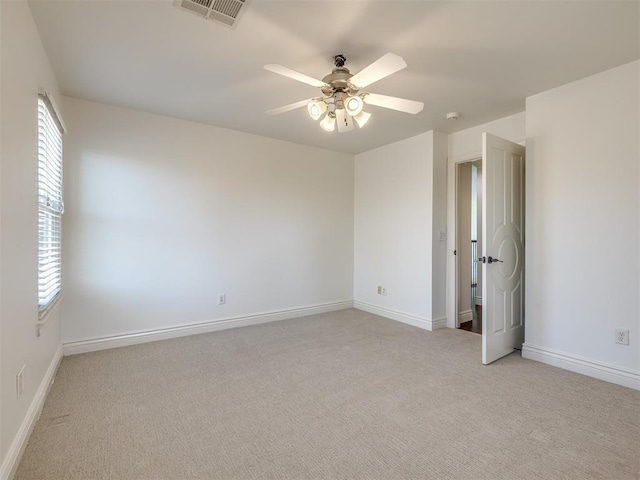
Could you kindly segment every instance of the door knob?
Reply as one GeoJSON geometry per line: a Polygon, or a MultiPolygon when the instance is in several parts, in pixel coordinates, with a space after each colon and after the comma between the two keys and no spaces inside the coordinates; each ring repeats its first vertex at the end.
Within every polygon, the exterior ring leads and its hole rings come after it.
{"type": "Polygon", "coordinates": [[[494,263],[503,263],[503,261],[495,258],[492,258],[490,255],[487,260],[489,264],[494,263]]]}

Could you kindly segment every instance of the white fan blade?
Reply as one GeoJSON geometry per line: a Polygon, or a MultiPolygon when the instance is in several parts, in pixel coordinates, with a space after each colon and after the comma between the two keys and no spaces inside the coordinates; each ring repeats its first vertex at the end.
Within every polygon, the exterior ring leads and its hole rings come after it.
{"type": "Polygon", "coordinates": [[[392,53],[388,53],[383,56],[352,77],[350,78],[350,82],[359,88],[363,88],[402,69],[406,68],[407,64],[401,56],[392,53]]]}
{"type": "Polygon", "coordinates": [[[404,112],[412,114],[416,114],[422,111],[424,107],[424,103],[422,102],[395,97],[376,94],[367,94],[364,99],[365,104],[372,105],[404,112]]]}
{"type": "Polygon", "coordinates": [[[287,112],[307,105],[313,99],[311,98],[309,99],[301,100],[301,101],[293,103],[267,111],[266,113],[270,115],[275,115],[287,112]]]}
{"type": "Polygon", "coordinates": [[[269,64],[264,66],[264,69],[307,84],[316,87],[322,87],[326,84],[321,81],[296,71],[290,69],[281,65],[275,64],[269,64]]]}
{"type": "Polygon", "coordinates": [[[344,109],[336,109],[335,114],[336,112],[336,122],[339,133],[344,133],[353,130],[353,118],[346,113],[344,109]]]}

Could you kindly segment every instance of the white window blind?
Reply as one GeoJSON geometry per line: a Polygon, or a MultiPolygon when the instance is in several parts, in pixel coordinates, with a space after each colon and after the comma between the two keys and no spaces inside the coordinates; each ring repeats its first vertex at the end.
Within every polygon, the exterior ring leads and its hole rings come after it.
{"type": "Polygon", "coordinates": [[[61,253],[63,198],[62,139],[63,127],[52,103],[46,95],[40,95],[38,102],[38,303],[39,319],[43,318],[49,309],[57,299],[61,291],[61,253]]]}

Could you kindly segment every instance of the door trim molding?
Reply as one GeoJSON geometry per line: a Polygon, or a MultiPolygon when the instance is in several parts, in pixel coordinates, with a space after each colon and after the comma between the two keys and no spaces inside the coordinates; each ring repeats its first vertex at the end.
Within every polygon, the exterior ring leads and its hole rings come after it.
{"type": "Polygon", "coordinates": [[[569,353],[543,347],[529,344],[525,342],[522,348],[522,357],[528,359],[538,361],[550,365],[619,385],[631,388],[636,390],[640,390],[640,371],[625,368],[589,359],[569,353]]]}
{"type": "MultiPolygon", "coordinates": [[[[457,328],[456,321],[457,316],[456,281],[456,260],[453,252],[456,248],[456,182],[456,170],[457,164],[474,161],[482,158],[482,148],[480,144],[479,148],[460,153],[448,158],[447,163],[447,290],[446,316],[448,328],[457,328]]],[[[526,138],[521,137],[510,141],[525,146],[526,138]]],[[[494,134],[500,135],[500,131],[494,134]]],[[[481,132],[478,137],[481,138],[481,132]]]]}
{"type": "Polygon", "coordinates": [[[447,228],[448,232],[447,239],[447,299],[446,308],[447,328],[458,328],[460,323],[458,320],[461,313],[458,308],[457,287],[457,282],[458,272],[456,255],[453,255],[454,250],[458,250],[457,239],[457,201],[458,165],[476,161],[482,158],[482,149],[465,153],[448,160],[447,171],[448,180],[447,191],[447,228]]]}

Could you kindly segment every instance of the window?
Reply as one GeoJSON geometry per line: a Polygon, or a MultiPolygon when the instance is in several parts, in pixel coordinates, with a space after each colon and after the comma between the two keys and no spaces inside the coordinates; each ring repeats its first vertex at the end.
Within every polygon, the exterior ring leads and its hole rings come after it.
{"type": "Polygon", "coordinates": [[[39,317],[41,321],[48,311],[58,299],[61,292],[61,250],[63,199],[62,136],[64,128],[53,103],[47,94],[40,94],[38,101],[38,307],[39,317]]]}

